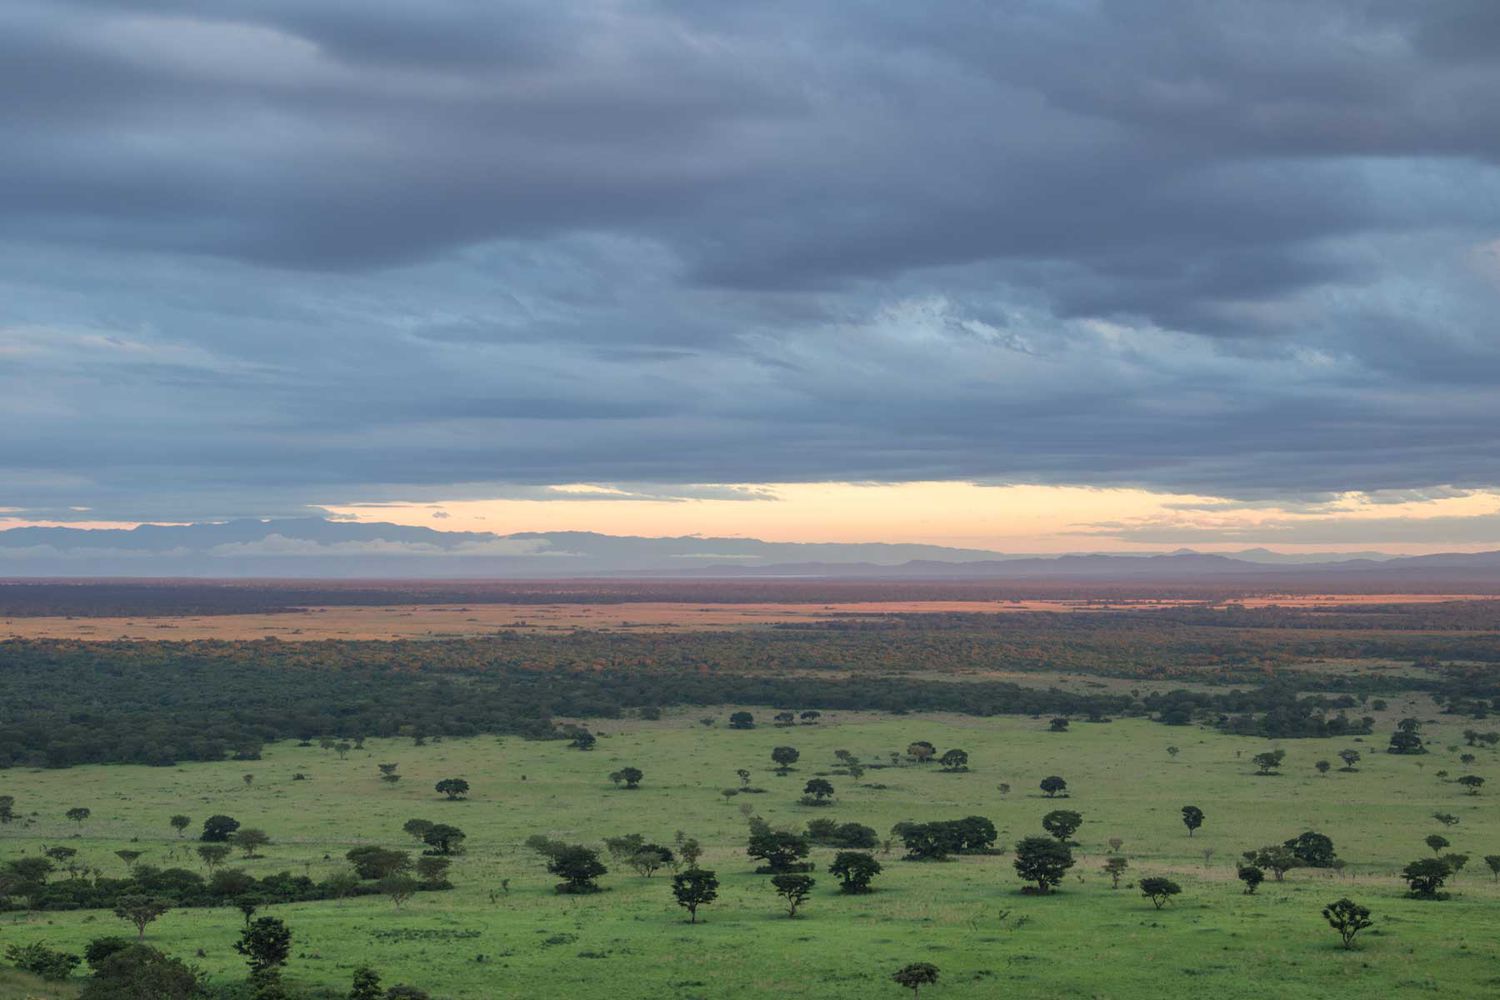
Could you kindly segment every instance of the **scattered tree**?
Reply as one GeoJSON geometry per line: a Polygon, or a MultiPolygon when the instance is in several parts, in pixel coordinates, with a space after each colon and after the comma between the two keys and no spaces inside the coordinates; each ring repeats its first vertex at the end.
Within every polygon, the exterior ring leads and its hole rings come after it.
{"type": "Polygon", "coordinates": [[[1189,836],[1193,836],[1194,832],[1204,824],[1204,812],[1198,806],[1188,805],[1181,808],[1182,821],[1188,830],[1189,836]]]}
{"type": "Polygon", "coordinates": [[[1402,871],[1401,876],[1409,885],[1409,895],[1415,898],[1434,899],[1447,898],[1440,891],[1444,883],[1452,873],[1448,864],[1439,858],[1424,858],[1409,863],[1402,871]]]}
{"type": "Polygon", "coordinates": [[[1345,765],[1340,770],[1344,772],[1353,772],[1357,770],[1355,766],[1360,760],[1362,755],[1356,750],[1351,748],[1339,751],[1338,755],[1345,765]]]}
{"type": "Polygon", "coordinates": [[[920,962],[909,964],[898,970],[892,974],[893,981],[905,988],[912,990],[914,997],[919,996],[920,986],[935,984],[939,978],[939,968],[931,963],[920,962]]]}
{"type": "Polygon", "coordinates": [[[1264,776],[1279,773],[1279,769],[1283,762],[1286,754],[1284,750],[1277,749],[1256,754],[1251,758],[1257,769],[1257,775],[1264,776]]]}
{"type": "Polygon", "coordinates": [[[828,870],[834,876],[840,879],[840,891],[847,894],[863,894],[871,891],[870,884],[871,880],[882,871],[882,865],[869,853],[853,851],[840,851],[836,855],[828,870]]]}
{"type": "Polygon", "coordinates": [[[1156,909],[1160,910],[1171,897],[1181,893],[1181,888],[1179,884],[1169,879],[1161,877],[1150,877],[1139,880],[1138,886],[1143,896],[1151,900],[1156,909]]]}
{"type": "Polygon", "coordinates": [[[240,828],[239,822],[231,817],[223,815],[214,815],[205,820],[199,839],[204,842],[216,842],[220,843],[228,841],[231,834],[240,828]]]}
{"type": "Polygon", "coordinates": [[[1020,877],[1035,884],[1034,892],[1044,894],[1060,883],[1066,872],[1075,863],[1069,846],[1053,837],[1025,837],[1015,845],[1015,855],[1013,866],[1020,877]]]}
{"type": "Polygon", "coordinates": [[[1484,778],[1476,775],[1466,774],[1461,776],[1457,779],[1457,783],[1465,787],[1467,794],[1472,795],[1478,795],[1482,786],[1486,782],[1484,778]]]}
{"type": "Polygon", "coordinates": [[[67,810],[65,817],[81,826],[91,815],[91,810],[86,807],[74,807],[67,810]]]}
{"type": "Polygon", "coordinates": [[[257,858],[259,849],[270,844],[272,840],[265,831],[257,828],[241,828],[233,833],[230,838],[233,845],[241,850],[245,858],[257,858]]]}
{"type": "Polygon", "coordinates": [[[808,898],[816,882],[812,877],[801,874],[780,874],[772,877],[771,881],[777,895],[783,898],[789,917],[795,918],[798,909],[808,898]]]}
{"type": "Polygon", "coordinates": [[[246,956],[253,977],[274,976],[290,956],[291,932],[280,919],[273,917],[262,917],[243,930],[239,940],[235,944],[235,950],[246,956]]]}
{"type": "Polygon", "coordinates": [[[596,851],[580,845],[572,845],[564,847],[549,859],[547,867],[548,872],[563,879],[556,887],[557,892],[563,894],[582,894],[600,891],[596,879],[608,872],[607,868],[599,859],[596,851]]]}
{"type": "Polygon", "coordinates": [[[740,730],[746,730],[755,728],[754,718],[751,712],[743,711],[738,711],[729,715],[729,720],[730,728],[740,730]]]}
{"type": "Polygon", "coordinates": [[[969,754],[961,749],[954,748],[947,751],[939,758],[939,763],[943,771],[951,772],[968,771],[969,754]]]}
{"type": "Polygon", "coordinates": [[[777,765],[776,772],[784,777],[800,757],[799,751],[792,747],[786,746],[779,746],[772,749],[771,757],[777,765]]]}
{"type": "Polygon", "coordinates": [[[1067,810],[1055,810],[1046,814],[1041,821],[1042,828],[1062,842],[1069,842],[1083,821],[1081,814],[1075,811],[1067,810]]]}
{"type": "Polygon", "coordinates": [[[1129,867],[1129,862],[1125,857],[1118,855],[1107,858],[1101,870],[1112,879],[1111,889],[1118,889],[1120,881],[1129,867]]]}
{"type": "Polygon", "coordinates": [[[182,836],[185,830],[191,823],[191,818],[185,815],[178,814],[171,817],[169,821],[170,826],[176,831],[178,837],[182,836]]]}
{"type": "Polygon", "coordinates": [[[1256,890],[1264,880],[1265,876],[1262,869],[1254,865],[1239,865],[1237,869],[1237,876],[1245,885],[1245,894],[1254,894],[1256,890]]]}
{"type": "Polygon", "coordinates": [[[827,805],[832,798],[835,790],[831,783],[822,778],[812,778],[805,784],[803,802],[812,805],[827,805]]]}
{"type": "Polygon", "coordinates": [[[138,929],[138,940],[143,940],[145,927],[169,911],[170,905],[165,899],[134,894],[121,897],[114,909],[115,916],[133,924],[138,929]]]}
{"type": "Polygon", "coordinates": [[[467,797],[470,787],[468,782],[462,778],[453,777],[439,780],[435,786],[435,790],[445,795],[448,801],[460,800],[467,797]]]}
{"type": "Polygon", "coordinates": [[[696,923],[696,913],[699,906],[709,904],[717,899],[719,883],[715,872],[693,867],[673,876],[672,889],[674,897],[679,906],[686,908],[690,914],[690,923],[696,923]]]}
{"type": "Polygon", "coordinates": [[[1343,947],[1347,950],[1352,949],[1355,936],[1361,931],[1372,925],[1369,909],[1354,902],[1348,898],[1342,898],[1324,907],[1322,914],[1332,928],[1339,934],[1343,947]]]}
{"type": "Polygon", "coordinates": [[[1048,776],[1041,781],[1039,786],[1048,798],[1056,797],[1058,794],[1065,793],[1067,788],[1067,782],[1062,778],[1058,776],[1048,776]]]}

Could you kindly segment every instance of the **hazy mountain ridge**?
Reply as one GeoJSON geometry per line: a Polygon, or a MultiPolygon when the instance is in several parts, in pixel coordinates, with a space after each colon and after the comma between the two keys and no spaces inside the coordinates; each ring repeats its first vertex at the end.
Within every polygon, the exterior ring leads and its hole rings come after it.
{"type": "Polygon", "coordinates": [[[906,543],[803,543],[692,536],[658,538],[609,535],[584,531],[499,533],[445,530],[387,523],[303,518],[141,526],[129,529],[26,527],[0,531],[0,577],[157,576],[360,578],[570,577],[627,574],[671,576],[795,576],[1012,579],[1189,579],[1247,577],[1268,574],[1413,577],[1436,574],[1500,578],[1500,552],[1395,557],[1380,553],[1282,554],[1259,548],[1226,555],[1182,550],[1166,553],[1090,553],[1055,556],[1017,555],[977,549],[906,543]]]}

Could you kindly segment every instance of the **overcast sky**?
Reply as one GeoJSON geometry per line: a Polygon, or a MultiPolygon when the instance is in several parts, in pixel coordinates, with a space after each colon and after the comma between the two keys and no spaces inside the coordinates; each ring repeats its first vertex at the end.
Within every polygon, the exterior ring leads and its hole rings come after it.
{"type": "MultiPolygon", "coordinates": [[[[662,499],[776,496],[765,484],[962,482],[1124,488],[1160,497],[1161,510],[1088,520],[1089,545],[1205,540],[1213,507],[1295,518],[1400,501],[1393,523],[1433,502],[1433,524],[1381,529],[1413,545],[1500,541],[1500,245],[1500,4],[1490,0],[1026,0],[723,3],[718,0],[481,2],[8,0],[0,10],[0,504],[15,521],[134,521],[289,515],[383,501],[553,500],[552,486],[580,483],[662,499]]],[[[888,537],[911,535],[894,492],[888,537]]],[[[1380,534],[1335,528],[1341,543],[1380,542],[1380,534]]]]}

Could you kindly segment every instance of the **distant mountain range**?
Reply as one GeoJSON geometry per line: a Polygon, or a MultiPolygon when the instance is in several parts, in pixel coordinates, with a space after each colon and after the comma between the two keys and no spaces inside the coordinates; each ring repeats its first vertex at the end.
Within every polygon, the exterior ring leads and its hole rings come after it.
{"type": "Polygon", "coordinates": [[[1156,554],[1011,555],[985,550],[914,544],[864,543],[788,543],[739,538],[613,536],[589,532],[497,533],[447,531],[403,525],[304,518],[109,529],[30,527],[0,531],[0,577],[429,578],[558,578],[621,575],[688,577],[811,577],[912,579],[1079,580],[1250,580],[1272,576],[1336,582],[1451,580],[1500,583],[1500,552],[1399,557],[1376,552],[1284,555],[1260,548],[1222,555],[1183,550],[1156,554]]]}

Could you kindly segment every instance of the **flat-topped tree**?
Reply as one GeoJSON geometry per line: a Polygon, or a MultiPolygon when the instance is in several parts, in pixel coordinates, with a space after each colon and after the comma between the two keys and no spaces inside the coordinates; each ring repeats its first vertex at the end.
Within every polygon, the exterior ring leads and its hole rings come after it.
{"type": "Polygon", "coordinates": [[[448,801],[454,801],[466,798],[470,788],[469,783],[463,778],[452,777],[439,780],[435,786],[435,790],[445,795],[448,801]]]}
{"type": "Polygon", "coordinates": [[[1062,793],[1066,792],[1068,786],[1066,780],[1056,775],[1046,777],[1040,782],[1039,787],[1048,798],[1053,798],[1062,793]]]}
{"type": "Polygon", "coordinates": [[[1157,910],[1161,909],[1172,897],[1182,892],[1181,886],[1174,881],[1163,877],[1149,877],[1139,880],[1138,886],[1143,896],[1149,899],[1157,910]]]}
{"type": "Polygon", "coordinates": [[[176,832],[178,837],[182,836],[186,828],[191,825],[191,818],[185,815],[178,814],[173,816],[169,819],[169,824],[176,832]]]}
{"type": "Polygon", "coordinates": [[[939,976],[939,968],[931,963],[917,962],[903,967],[892,974],[892,980],[902,987],[912,990],[914,997],[918,997],[921,986],[934,984],[938,982],[939,976]]]}
{"type": "Polygon", "coordinates": [[[164,899],[142,895],[128,895],[120,898],[113,910],[116,916],[131,923],[138,929],[138,940],[143,940],[146,926],[153,922],[170,910],[170,903],[164,899]]]}
{"type": "Polygon", "coordinates": [[[1268,776],[1278,773],[1286,755],[1284,750],[1277,749],[1256,754],[1251,759],[1257,769],[1257,776],[1268,776]]]}
{"type": "Polygon", "coordinates": [[[835,791],[834,786],[824,778],[812,778],[805,784],[803,802],[806,804],[822,806],[830,803],[835,791]]]}
{"type": "Polygon", "coordinates": [[[687,909],[690,915],[690,923],[696,923],[696,914],[699,907],[711,903],[717,898],[719,883],[715,872],[694,867],[674,875],[672,882],[672,891],[677,904],[687,909]]]}
{"type": "Polygon", "coordinates": [[[1016,845],[1013,865],[1018,875],[1028,882],[1035,883],[1034,892],[1044,894],[1059,884],[1069,868],[1073,866],[1074,860],[1069,846],[1051,837],[1032,837],[1022,838],[1016,845]]]}
{"type": "Polygon", "coordinates": [[[809,897],[816,883],[812,877],[801,874],[781,874],[773,876],[771,881],[776,894],[782,898],[787,909],[789,918],[795,918],[798,910],[809,897]]]}

